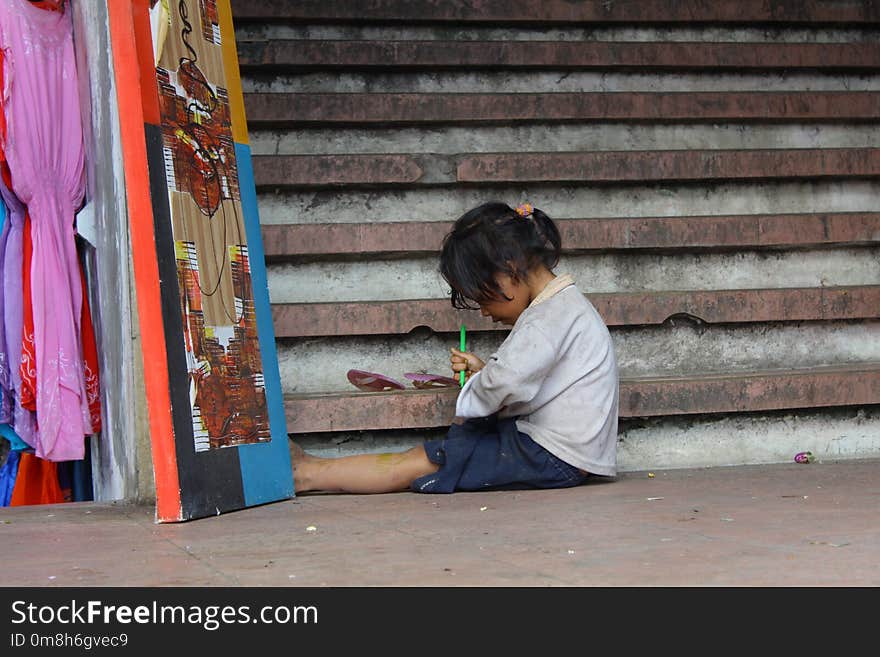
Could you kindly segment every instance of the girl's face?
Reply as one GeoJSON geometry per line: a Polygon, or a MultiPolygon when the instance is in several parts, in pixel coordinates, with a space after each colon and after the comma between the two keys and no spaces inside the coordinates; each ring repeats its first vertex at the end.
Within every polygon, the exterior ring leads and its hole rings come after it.
{"type": "Polygon", "coordinates": [[[484,301],[479,303],[481,315],[492,317],[493,322],[499,322],[506,325],[512,326],[531,301],[530,288],[524,283],[506,274],[497,274],[496,279],[500,288],[506,298],[502,298],[495,300],[484,301]]]}

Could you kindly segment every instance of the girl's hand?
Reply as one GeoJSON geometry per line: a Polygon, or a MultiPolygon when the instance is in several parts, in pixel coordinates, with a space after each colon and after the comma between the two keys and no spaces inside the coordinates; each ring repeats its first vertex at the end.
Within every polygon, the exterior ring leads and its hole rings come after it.
{"type": "Polygon", "coordinates": [[[451,356],[450,358],[451,368],[457,378],[459,372],[464,371],[466,378],[470,378],[470,376],[483,368],[486,364],[480,358],[468,352],[463,352],[454,348],[450,348],[451,356]]]}

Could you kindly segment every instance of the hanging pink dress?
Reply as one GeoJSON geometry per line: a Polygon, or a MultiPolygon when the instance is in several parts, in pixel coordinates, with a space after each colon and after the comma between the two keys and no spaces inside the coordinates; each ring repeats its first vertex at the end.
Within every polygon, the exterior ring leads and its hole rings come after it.
{"type": "Polygon", "coordinates": [[[7,124],[6,156],[11,173],[14,193],[27,207],[31,220],[33,251],[31,282],[36,353],[38,439],[35,448],[37,456],[54,461],[83,459],[85,434],[92,434],[84,377],[80,327],[82,287],[74,237],[74,217],[83,200],[85,189],[83,140],[70,11],[62,13],[41,10],[26,0],[5,0],[0,3],[0,42],[4,50],[4,87],[2,91],[7,124]]]}

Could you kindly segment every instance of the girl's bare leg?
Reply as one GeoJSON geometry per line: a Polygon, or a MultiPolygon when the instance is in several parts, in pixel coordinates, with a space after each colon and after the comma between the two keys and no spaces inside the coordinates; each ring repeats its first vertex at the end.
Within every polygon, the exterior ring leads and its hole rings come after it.
{"type": "Polygon", "coordinates": [[[306,454],[299,445],[290,440],[290,449],[293,468],[294,488],[297,493],[311,491],[340,491],[352,493],[382,493],[406,490],[414,479],[437,471],[439,466],[429,461],[422,446],[400,453],[369,454],[332,458],[321,458],[306,454]]]}

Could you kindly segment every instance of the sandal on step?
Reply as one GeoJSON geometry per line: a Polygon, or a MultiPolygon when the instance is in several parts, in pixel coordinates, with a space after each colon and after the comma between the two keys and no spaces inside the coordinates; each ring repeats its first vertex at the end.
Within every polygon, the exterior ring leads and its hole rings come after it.
{"type": "Polygon", "coordinates": [[[375,392],[398,389],[405,389],[405,385],[395,380],[381,374],[359,370],[352,369],[347,372],[347,377],[350,382],[359,389],[368,392],[375,392]]]}
{"type": "Polygon", "coordinates": [[[405,373],[403,376],[412,381],[413,385],[417,388],[423,389],[453,387],[459,387],[459,382],[452,378],[440,375],[420,372],[415,373],[405,373]]]}

